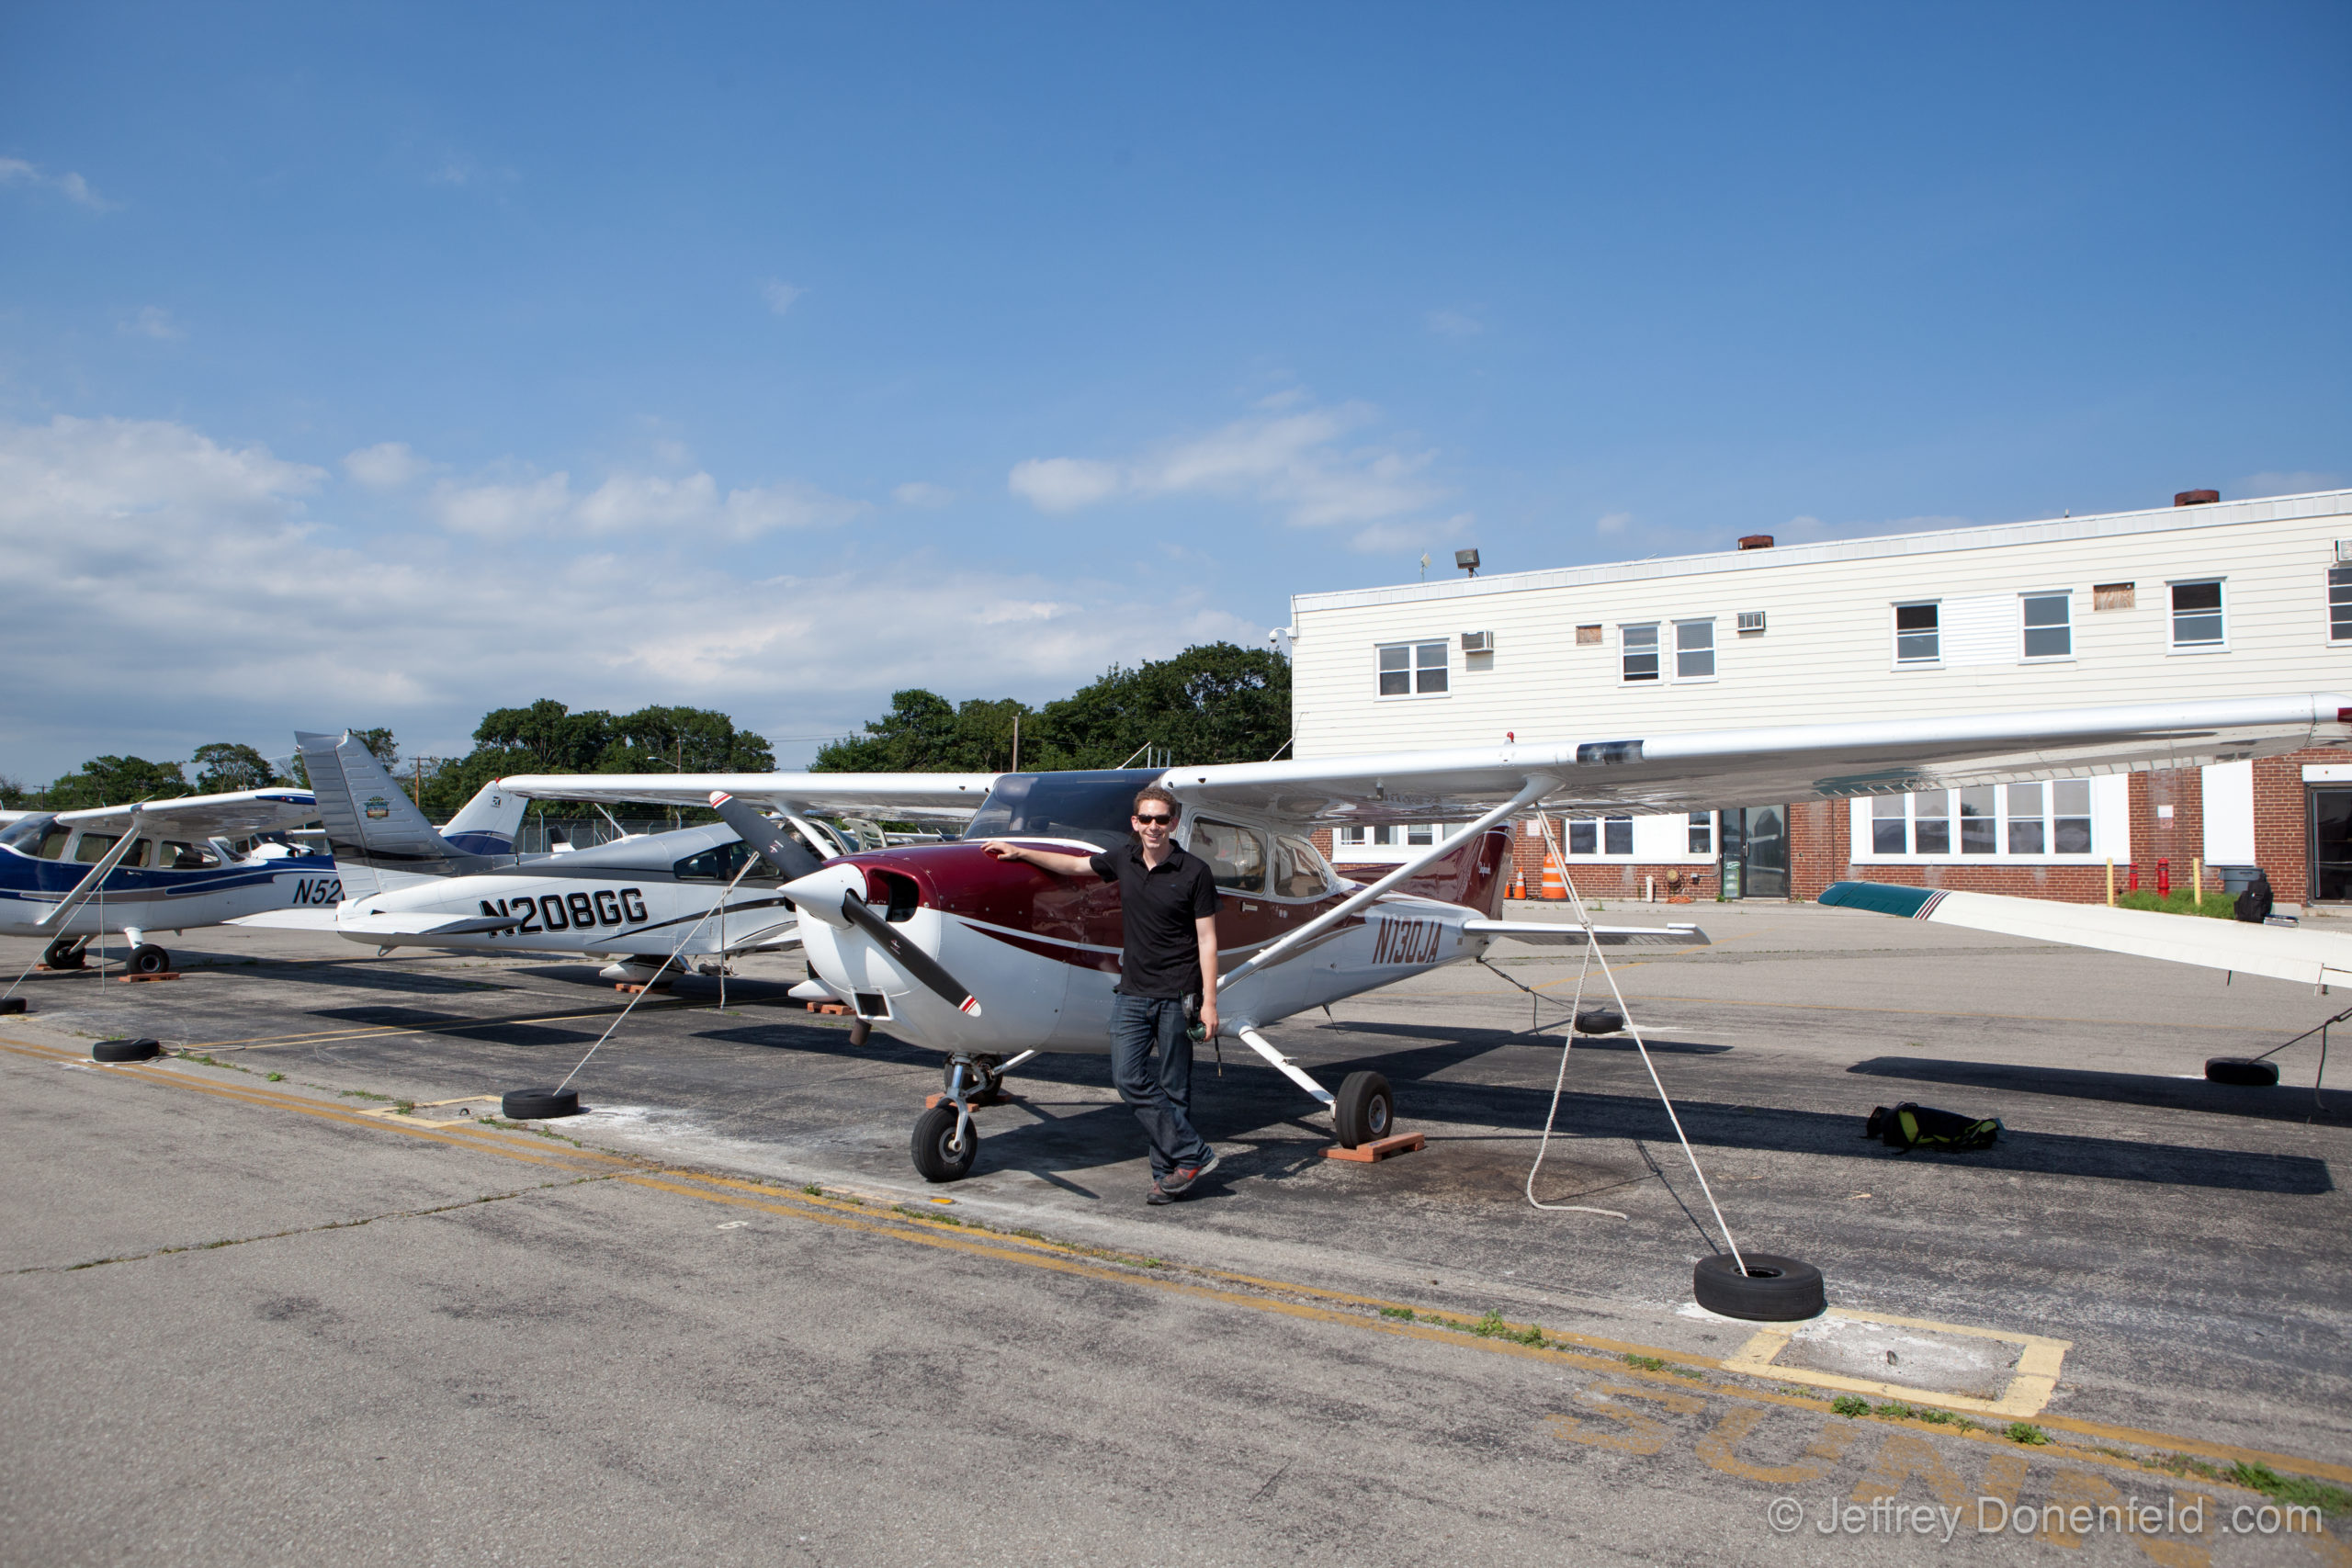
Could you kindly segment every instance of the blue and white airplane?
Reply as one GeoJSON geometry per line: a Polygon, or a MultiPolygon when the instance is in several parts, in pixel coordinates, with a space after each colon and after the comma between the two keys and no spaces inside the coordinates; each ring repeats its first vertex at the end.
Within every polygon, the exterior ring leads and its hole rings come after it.
{"type": "Polygon", "coordinates": [[[241,853],[232,843],[295,828],[318,815],[312,793],[287,786],[60,812],[0,812],[0,935],[50,939],[43,960],[51,969],[83,968],[92,942],[119,932],[132,944],[128,966],[139,974],[163,973],[171,968],[171,954],[147,939],[151,933],[217,925],[262,911],[334,903],[339,896],[332,857],[301,853],[280,842],[262,842],[241,853]]]}

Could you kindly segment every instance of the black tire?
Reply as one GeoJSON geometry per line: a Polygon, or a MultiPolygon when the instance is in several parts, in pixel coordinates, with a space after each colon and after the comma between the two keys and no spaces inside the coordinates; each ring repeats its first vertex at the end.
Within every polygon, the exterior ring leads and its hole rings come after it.
{"type": "Polygon", "coordinates": [[[2205,1065],[2205,1078],[2216,1084],[2249,1087],[2275,1087],[2279,1081],[2279,1070],[2273,1061],[2244,1058],[2218,1057],[2208,1059],[2205,1065]]]}
{"type": "Polygon", "coordinates": [[[1604,1034],[1623,1032],[1625,1021],[1623,1016],[1613,1008],[1597,1007],[1578,1011],[1573,1024],[1577,1032],[1590,1034],[1604,1034]]]}
{"type": "Polygon", "coordinates": [[[97,1042],[93,1047],[91,1055],[94,1061],[110,1063],[137,1062],[153,1059],[161,1054],[160,1042],[150,1037],[133,1040],[113,1040],[97,1042]]]}
{"type": "Polygon", "coordinates": [[[1744,1255],[1748,1273],[1743,1278],[1728,1254],[1700,1259],[1693,1271],[1693,1291],[1698,1305],[1723,1315],[1754,1321],[1781,1322],[1813,1318],[1826,1310],[1823,1274],[1811,1265],[1784,1257],[1749,1252],[1744,1255]]]}
{"type": "Polygon", "coordinates": [[[45,951],[42,960],[43,965],[52,970],[82,969],[85,965],[85,955],[81,939],[65,938],[53,941],[45,951]]]}
{"type": "Polygon", "coordinates": [[[17,1015],[24,1013],[28,1010],[26,998],[0,998],[0,1015],[17,1015]]]}
{"type": "Polygon", "coordinates": [[[1395,1130],[1395,1106],[1393,1091],[1385,1077],[1374,1071],[1359,1071],[1347,1076],[1334,1098],[1333,1115],[1335,1131],[1340,1146],[1352,1148],[1391,1135],[1395,1130]]]}
{"type": "Polygon", "coordinates": [[[169,953],[158,945],[151,943],[142,943],[133,950],[128,961],[128,966],[130,972],[142,975],[153,975],[169,972],[171,968],[171,960],[169,953]]]}
{"type": "Polygon", "coordinates": [[[513,1120],[551,1119],[578,1114],[581,1111],[577,1090],[533,1089],[508,1090],[502,1096],[501,1108],[503,1115],[513,1120]]]}
{"type": "Polygon", "coordinates": [[[961,1179],[972,1169],[979,1139],[977,1124],[966,1132],[960,1150],[950,1146],[956,1134],[960,1114],[955,1103],[944,1101],[923,1111],[915,1123],[910,1147],[912,1163],[925,1180],[937,1184],[961,1179]]]}

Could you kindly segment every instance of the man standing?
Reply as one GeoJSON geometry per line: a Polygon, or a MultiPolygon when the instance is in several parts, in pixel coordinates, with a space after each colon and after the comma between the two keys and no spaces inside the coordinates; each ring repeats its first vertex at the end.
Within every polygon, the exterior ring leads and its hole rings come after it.
{"type": "Polygon", "coordinates": [[[1133,842],[1088,858],[990,840],[985,851],[996,859],[1026,862],[1052,874],[1076,877],[1091,874],[1120,886],[1124,935],[1122,970],[1110,1026],[1114,1083],[1147,1131],[1154,1179],[1148,1203],[1169,1203],[1216,1168],[1218,1156],[1188,1119],[1193,1049],[1187,1005],[1197,997],[1204,1039],[1216,1034],[1216,888],[1208,864],[1172,841],[1180,807],[1167,789],[1152,784],[1136,795],[1131,818],[1133,842]]]}

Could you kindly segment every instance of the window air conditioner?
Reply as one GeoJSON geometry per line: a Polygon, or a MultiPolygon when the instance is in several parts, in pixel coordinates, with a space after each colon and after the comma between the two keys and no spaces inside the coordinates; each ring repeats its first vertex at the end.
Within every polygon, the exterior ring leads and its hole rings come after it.
{"type": "Polygon", "coordinates": [[[1462,650],[1465,654],[1490,654],[1494,652],[1494,634],[1490,631],[1464,632],[1461,637],[1462,650]]]}
{"type": "Polygon", "coordinates": [[[1736,631],[1740,634],[1762,633],[1766,628],[1766,612],[1760,611],[1738,612],[1736,619],[1736,631]]]}

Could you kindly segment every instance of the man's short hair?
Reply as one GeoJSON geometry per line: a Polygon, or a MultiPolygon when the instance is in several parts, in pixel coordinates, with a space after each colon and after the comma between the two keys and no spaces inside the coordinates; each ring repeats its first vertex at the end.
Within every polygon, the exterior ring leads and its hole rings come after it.
{"type": "Polygon", "coordinates": [[[1181,817],[1181,807],[1169,789],[1159,784],[1145,786],[1135,797],[1133,810],[1135,815],[1142,815],[1145,802],[1156,800],[1162,803],[1170,817],[1181,817]]]}

